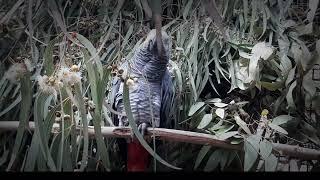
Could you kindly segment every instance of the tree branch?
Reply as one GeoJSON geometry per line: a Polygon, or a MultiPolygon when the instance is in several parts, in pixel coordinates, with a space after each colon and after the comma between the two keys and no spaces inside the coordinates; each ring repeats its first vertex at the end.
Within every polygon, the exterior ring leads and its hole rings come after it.
{"type": "MultiPolygon", "coordinates": [[[[208,134],[186,131],[170,129],[158,128],[148,128],[148,132],[147,137],[151,137],[153,132],[158,139],[170,141],[190,143],[196,144],[209,145],[216,147],[227,149],[238,150],[243,150],[242,145],[233,145],[228,142],[223,140],[219,140],[216,136],[208,134]]],[[[279,153],[279,154],[297,158],[304,160],[320,160],[320,151],[312,149],[305,148],[292,145],[273,143],[273,150],[279,153]]],[[[104,137],[131,138],[132,136],[132,132],[130,127],[101,127],[101,132],[104,137]]],[[[0,132],[7,131],[12,131],[17,130],[20,121],[0,121],[0,132]]],[[[52,130],[53,133],[60,133],[59,125],[60,124],[54,123],[52,130]]],[[[94,126],[89,126],[88,132],[90,137],[92,137],[95,135],[94,126]]],[[[31,131],[35,130],[35,126],[34,122],[29,122],[29,126],[31,131]]],[[[75,128],[79,131],[82,128],[80,127],[75,128]]]]}

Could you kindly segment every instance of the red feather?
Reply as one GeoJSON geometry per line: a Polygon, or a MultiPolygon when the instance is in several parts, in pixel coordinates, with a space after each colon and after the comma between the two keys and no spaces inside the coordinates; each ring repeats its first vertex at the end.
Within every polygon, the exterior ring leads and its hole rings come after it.
{"type": "Polygon", "coordinates": [[[142,171],[142,172],[147,170],[150,160],[150,155],[140,143],[138,140],[133,140],[132,142],[128,143],[128,150],[127,159],[128,157],[127,164],[127,171],[130,172],[138,171],[142,171]]]}

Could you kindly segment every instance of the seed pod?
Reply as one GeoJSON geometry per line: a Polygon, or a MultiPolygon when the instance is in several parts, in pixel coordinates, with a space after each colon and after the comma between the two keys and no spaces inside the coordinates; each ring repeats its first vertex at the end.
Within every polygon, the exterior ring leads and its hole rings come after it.
{"type": "Polygon", "coordinates": [[[60,111],[56,111],[55,114],[56,117],[61,117],[61,115],[60,111]]]}
{"type": "Polygon", "coordinates": [[[130,78],[126,81],[126,83],[129,87],[134,85],[134,80],[130,78]]]}
{"type": "Polygon", "coordinates": [[[49,84],[53,86],[55,83],[55,78],[51,76],[51,78],[50,76],[48,82],[51,83],[49,84]]]}
{"type": "Polygon", "coordinates": [[[71,67],[71,71],[75,72],[79,72],[80,70],[79,66],[75,65],[72,65],[71,67]]]}

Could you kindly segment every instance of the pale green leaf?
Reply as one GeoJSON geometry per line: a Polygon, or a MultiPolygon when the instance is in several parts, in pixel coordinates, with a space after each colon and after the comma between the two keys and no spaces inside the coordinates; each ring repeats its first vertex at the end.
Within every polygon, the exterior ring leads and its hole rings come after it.
{"type": "Polygon", "coordinates": [[[211,148],[211,146],[203,146],[198,154],[197,158],[195,162],[194,170],[196,170],[199,166],[201,163],[203,159],[209,151],[211,148]]]}
{"type": "Polygon", "coordinates": [[[188,111],[188,116],[191,116],[195,113],[206,104],[203,102],[197,102],[191,106],[189,112],[188,111]]]}
{"type": "Polygon", "coordinates": [[[232,137],[237,134],[238,134],[238,131],[231,131],[229,132],[224,133],[220,134],[217,134],[217,137],[221,140],[225,140],[232,137]]]}
{"type": "Polygon", "coordinates": [[[279,126],[275,124],[271,123],[269,123],[268,126],[276,131],[277,131],[284,134],[288,134],[288,132],[286,130],[279,126]]]}
{"type": "Polygon", "coordinates": [[[273,83],[268,82],[260,81],[261,87],[263,87],[270,91],[275,91],[282,88],[283,86],[283,82],[271,82],[273,83]]]}
{"type": "Polygon", "coordinates": [[[24,135],[25,135],[25,131],[28,126],[29,119],[29,115],[31,110],[32,100],[32,95],[33,91],[32,90],[32,86],[29,73],[26,73],[25,76],[24,76],[20,79],[21,87],[20,89],[22,98],[21,102],[19,118],[19,124],[16,137],[15,142],[13,149],[11,153],[11,157],[7,170],[10,170],[12,165],[13,165],[20,149],[20,147],[23,147],[24,145],[22,140],[24,135]]]}
{"type": "Polygon", "coordinates": [[[188,15],[190,14],[190,10],[192,6],[193,0],[189,0],[185,7],[183,12],[183,16],[184,20],[186,20],[188,15]]]}
{"type": "Polygon", "coordinates": [[[11,104],[6,107],[8,108],[6,108],[2,111],[0,113],[0,117],[7,113],[9,111],[13,108],[18,104],[20,103],[21,99],[21,95],[19,95],[11,104]]]}
{"type": "Polygon", "coordinates": [[[209,99],[204,102],[210,104],[215,103],[219,103],[223,101],[219,98],[211,98],[213,99],[209,99]]]}
{"type": "Polygon", "coordinates": [[[204,169],[205,172],[209,172],[212,171],[218,167],[216,166],[218,166],[221,159],[221,155],[223,150],[217,149],[219,150],[215,150],[210,156],[204,169]]]}
{"type": "Polygon", "coordinates": [[[289,115],[282,115],[278,116],[274,118],[273,117],[272,124],[279,125],[277,126],[287,123],[289,121],[293,120],[293,117],[289,115]]]}
{"type": "Polygon", "coordinates": [[[215,111],[215,114],[222,119],[224,119],[225,114],[225,110],[221,108],[217,108],[215,111]]]}
{"type": "Polygon", "coordinates": [[[313,24],[312,22],[306,25],[297,26],[296,29],[298,32],[300,36],[305,35],[311,34],[313,31],[313,24]]]}
{"type": "Polygon", "coordinates": [[[278,162],[278,160],[276,156],[272,154],[265,160],[265,171],[268,172],[274,172],[276,169],[278,162]]]}
{"type": "Polygon", "coordinates": [[[245,156],[244,163],[244,171],[249,171],[255,163],[257,161],[258,155],[258,149],[255,148],[259,148],[259,145],[260,137],[256,135],[251,135],[253,136],[249,136],[246,140],[245,138],[244,147],[245,156]]]}
{"type": "Polygon", "coordinates": [[[199,129],[203,129],[204,128],[208,125],[209,125],[209,124],[212,120],[212,114],[205,114],[202,119],[200,123],[197,128],[199,129]]]}
{"type": "Polygon", "coordinates": [[[293,96],[293,91],[295,88],[297,84],[297,83],[296,79],[290,86],[288,92],[286,96],[287,104],[288,102],[288,107],[294,109],[296,108],[293,96]]]}
{"type": "Polygon", "coordinates": [[[319,2],[319,0],[310,0],[308,1],[309,3],[309,8],[310,10],[307,15],[307,18],[309,22],[313,22],[318,6],[319,2]]]}
{"type": "Polygon", "coordinates": [[[272,145],[269,141],[265,140],[264,140],[260,142],[259,149],[260,149],[260,153],[263,159],[267,159],[271,153],[272,151],[272,145]]]}
{"type": "Polygon", "coordinates": [[[228,104],[219,102],[215,102],[217,103],[212,103],[217,107],[222,108],[228,106],[228,104]]]}
{"type": "Polygon", "coordinates": [[[236,122],[247,134],[251,135],[252,134],[246,123],[242,120],[238,114],[239,113],[235,113],[234,116],[236,122]]]}

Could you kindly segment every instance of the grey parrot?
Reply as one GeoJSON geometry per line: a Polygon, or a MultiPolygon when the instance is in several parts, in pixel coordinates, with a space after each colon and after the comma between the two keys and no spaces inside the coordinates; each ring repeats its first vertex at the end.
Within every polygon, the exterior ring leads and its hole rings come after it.
{"type": "MultiPolygon", "coordinates": [[[[165,31],[162,31],[162,50],[160,55],[158,52],[156,37],[156,30],[152,29],[148,34],[146,38],[140,46],[136,50],[131,60],[122,64],[120,68],[125,71],[124,76],[128,75],[135,81],[129,87],[129,97],[132,113],[139,130],[143,135],[145,134],[147,127],[157,127],[170,128],[171,123],[169,119],[171,106],[173,99],[173,84],[170,72],[167,67],[170,58],[171,46],[171,39],[165,31]],[[153,121],[156,124],[152,124],[153,121]]],[[[123,86],[125,82],[118,77],[114,77],[112,87],[111,98],[114,109],[120,113],[114,117],[117,122],[118,126],[128,126],[129,124],[125,112],[123,101],[123,86]]],[[[127,165],[128,171],[141,170],[146,169],[146,157],[148,154],[141,145],[134,142],[137,144],[128,144],[128,153],[127,155],[128,161],[127,165]]]]}
{"type": "MultiPolygon", "coordinates": [[[[157,52],[156,33],[154,29],[150,31],[145,40],[136,50],[131,60],[121,65],[121,69],[124,69],[129,76],[134,79],[134,83],[129,89],[130,103],[135,121],[143,134],[145,129],[145,128],[152,125],[152,115],[155,123],[154,127],[160,127],[160,124],[164,126],[168,119],[169,113],[169,107],[172,101],[173,91],[172,79],[168,69],[166,68],[169,61],[171,48],[171,40],[166,32],[162,31],[162,40],[164,49],[162,54],[164,58],[160,60],[157,52]]],[[[116,77],[113,79],[112,96],[115,109],[123,114],[125,114],[123,102],[123,82],[120,78],[116,77]]],[[[119,126],[128,126],[128,121],[126,116],[118,116],[119,126]]]]}

